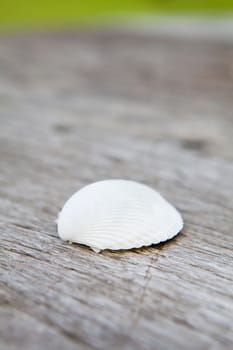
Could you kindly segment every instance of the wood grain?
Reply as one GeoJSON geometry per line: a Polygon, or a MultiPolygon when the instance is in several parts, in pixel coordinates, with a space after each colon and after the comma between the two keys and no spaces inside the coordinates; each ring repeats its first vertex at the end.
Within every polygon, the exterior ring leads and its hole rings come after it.
{"type": "MultiPolygon", "coordinates": [[[[112,28],[48,33],[5,35],[0,36],[0,156],[1,310],[1,349],[144,349],[233,349],[233,270],[232,266],[233,154],[233,39],[223,40],[220,36],[186,37],[179,32],[157,30],[157,29],[112,28]],[[96,254],[85,246],[65,244],[57,237],[55,219],[65,200],[75,191],[87,183],[106,178],[125,178],[141,181],[157,189],[182,212],[185,223],[184,231],[174,239],[164,244],[142,249],[96,254]]],[[[186,22],[184,32],[190,28],[186,22]]]]}

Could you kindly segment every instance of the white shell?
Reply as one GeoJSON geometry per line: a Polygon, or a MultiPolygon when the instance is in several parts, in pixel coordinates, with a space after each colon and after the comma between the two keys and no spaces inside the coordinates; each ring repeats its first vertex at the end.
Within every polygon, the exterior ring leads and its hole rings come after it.
{"type": "Polygon", "coordinates": [[[113,250],[137,248],[165,241],[175,236],[183,228],[183,221],[181,216],[177,210],[162,197],[159,193],[147,186],[133,181],[123,180],[105,180],[88,185],[81,189],[68,199],[60,213],[57,221],[58,227],[58,233],[61,239],[90,246],[94,251],[99,252],[100,250],[109,249],[113,250]]]}

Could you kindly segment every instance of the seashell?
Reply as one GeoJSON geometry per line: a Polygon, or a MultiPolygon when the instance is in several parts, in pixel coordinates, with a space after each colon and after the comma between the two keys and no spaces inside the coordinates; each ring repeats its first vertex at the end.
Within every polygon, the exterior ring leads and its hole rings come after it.
{"type": "Polygon", "coordinates": [[[96,252],[106,249],[115,250],[137,248],[159,243],[170,239],[180,232],[183,226],[183,221],[179,212],[161,196],[158,192],[147,186],[133,181],[125,180],[104,180],[86,186],[77,192],[68,199],[60,213],[57,221],[58,229],[58,234],[62,240],[83,244],[91,247],[96,252]]]}

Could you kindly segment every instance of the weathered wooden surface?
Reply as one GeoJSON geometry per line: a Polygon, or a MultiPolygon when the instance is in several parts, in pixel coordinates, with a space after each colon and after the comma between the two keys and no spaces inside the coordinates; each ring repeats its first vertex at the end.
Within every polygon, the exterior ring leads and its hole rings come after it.
{"type": "Polygon", "coordinates": [[[233,349],[233,245],[232,241],[233,139],[233,38],[184,36],[172,31],[141,30],[109,30],[6,36],[0,37],[0,166],[1,299],[1,349],[164,349],[233,349]],[[185,222],[185,230],[175,239],[162,245],[132,251],[95,253],[83,246],[64,244],[57,236],[54,220],[65,200],[75,191],[87,183],[101,179],[121,177],[141,181],[156,188],[182,212],[185,222]]]}

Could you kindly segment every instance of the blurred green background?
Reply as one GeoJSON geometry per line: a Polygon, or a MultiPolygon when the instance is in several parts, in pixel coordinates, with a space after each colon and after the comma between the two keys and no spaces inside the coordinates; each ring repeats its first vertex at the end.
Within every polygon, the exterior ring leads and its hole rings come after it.
{"type": "Polygon", "coordinates": [[[40,27],[45,27],[80,24],[103,21],[118,15],[127,14],[128,18],[141,14],[159,15],[164,13],[173,14],[206,14],[210,15],[223,14],[232,14],[233,10],[233,0],[192,0],[188,1],[180,0],[115,0],[104,1],[102,0],[83,1],[65,0],[67,1],[51,0],[42,0],[35,2],[32,0],[0,0],[0,30],[7,29],[14,29],[40,27]]]}

